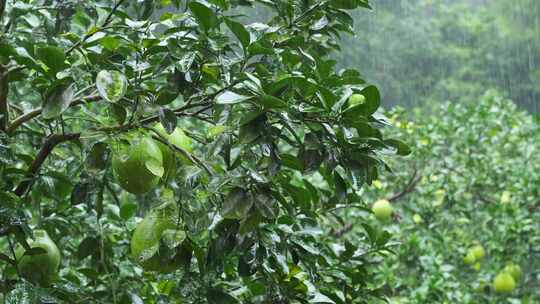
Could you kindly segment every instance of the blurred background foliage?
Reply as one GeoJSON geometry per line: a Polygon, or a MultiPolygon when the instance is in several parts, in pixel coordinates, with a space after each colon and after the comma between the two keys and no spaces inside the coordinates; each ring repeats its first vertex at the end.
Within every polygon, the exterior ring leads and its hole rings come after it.
{"type": "Polygon", "coordinates": [[[537,103],[540,92],[540,2],[533,0],[508,1],[504,0],[485,1],[481,0],[380,0],[375,3],[373,12],[355,12],[355,36],[343,36],[343,51],[336,56],[342,67],[358,67],[381,87],[386,105],[400,105],[417,106],[435,104],[446,101],[466,101],[480,96],[488,89],[496,89],[519,105],[535,113],[539,111],[537,103]]]}
{"type": "MultiPolygon", "coordinates": [[[[353,12],[355,35],[343,35],[340,45],[341,51],[334,54],[340,68],[358,68],[367,79],[380,87],[383,97],[383,104],[388,107],[396,105],[411,106],[429,106],[446,101],[467,101],[482,95],[488,89],[497,89],[501,95],[507,96],[522,107],[534,113],[540,112],[537,102],[540,92],[540,8],[540,2],[535,0],[515,0],[379,0],[372,3],[373,11],[361,10],[353,12]]],[[[266,20],[270,13],[261,6],[257,13],[250,12],[248,20],[256,21],[266,20]]]]}
{"type": "MultiPolygon", "coordinates": [[[[540,303],[540,253],[538,184],[540,184],[538,150],[540,132],[536,118],[540,93],[540,2],[528,0],[511,1],[453,0],[380,0],[373,3],[374,11],[355,11],[355,36],[342,36],[341,51],[334,56],[341,68],[358,67],[368,79],[380,87],[383,102],[395,127],[391,132],[392,136],[403,136],[414,152],[409,161],[389,162],[395,174],[376,182],[361,196],[369,203],[398,196],[392,203],[396,211],[394,221],[380,228],[393,234],[393,239],[401,243],[396,253],[381,261],[377,272],[378,282],[389,290],[389,303],[540,303]],[[509,262],[521,265],[524,274],[517,284],[517,289],[508,295],[497,294],[493,288],[493,279],[509,262]],[[470,247],[482,245],[487,256],[472,265],[467,265],[463,260],[470,247]]],[[[366,230],[357,219],[374,216],[360,210],[343,214],[347,222],[342,229],[352,229],[352,233],[343,235],[353,241],[366,230]]]]}
{"type": "MultiPolygon", "coordinates": [[[[423,115],[424,111],[418,110],[414,113],[407,113],[399,107],[388,113],[396,127],[391,130],[392,135],[405,137],[414,150],[411,161],[390,161],[395,173],[376,182],[361,195],[370,202],[383,198],[392,199],[395,212],[392,223],[379,226],[393,235],[393,240],[401,242],[395,253],[380,261],[376,275],[381,288],[386,288],[392,303],[540,303],[540,250],[538,185],[540,181],[540,166],[539,149],[540,129],[532,116],[519,109],[509,100],[499,97],[495,91],[490,91],[469,105],[445,103],[432,110],[432,115],[423,115]],[[494,277],[509,263],[520,265],[523,272],[515,290],[508,294],[495,293],[493,286],[494,277]],[[464,259],[469,249],[478,245],[483,247],[486,255],[469,265],[464,259]]],[[[353,240],[365,230],[357,221],[351,220],[348,227],[352,232],[342,236],[353,240]]],[[[345,219],[376,218],[363,211],[351,211],[342,215],[345,219]]]]}

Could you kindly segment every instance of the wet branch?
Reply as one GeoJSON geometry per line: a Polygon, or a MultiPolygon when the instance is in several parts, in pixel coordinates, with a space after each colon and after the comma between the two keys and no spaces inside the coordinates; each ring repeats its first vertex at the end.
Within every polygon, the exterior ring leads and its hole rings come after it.
{"type": "MultiPolygon", "coordinates": [[[[390,202],[394,202],[405,196],[410,193],[413,192],[417,185],[420,181],[422,177],[416,169],[406,185],[402,190],[391,195],[391,196],[385,199],[390,202]]],[[[340,229],[334,231],[332,234],[335,238],[339,238],[353,229],[354,225],[351,223],[343,225],[340,229]]]]}
{"type": "MultiPolygon", "coordinates": [[[[11,122],[7,128],[7,133],[9,134],[15,131],[19,126],[28,121],[38,116],[42,113],[42,108],[38,108],[23,114],[16,118],[11,122]]],[[[101,97],[98,95],[92,95],[76,99],[70,103],[70,107],[72,107],[88,103],[95,102],[101,100],[101,97]]]]}
{"type": "Polygon", "coordinates": [[[422,177],[423,176],[419,175],[417,170],[415,170],[412,176],[404,189],[394,194],[388,198],[387,199],[388,201],[393,202],[403,197],[414,190],[416,186],[420,181],[422,177]]]}
{"type": "Polygon", "coordinates": [[[8,73],[3,66],[0,66],[0,130],[5,131],[7,130],[9,119],[9,105],[7,100],[9,89],[8,77],[8,73]]]}
{"type": "Polygon", "coordinates": [[[53,134],[47,137],[42,147],[34,160],[30,166],[28,170],[26,175],[26,179],[20,183],[17,187],[14,192],[16,195],[21,196],[30,188],[33,182],[34,177],[38,172],[44,162],[55,147],[59,144],[64,142],[78,139],[82,133],[69,133],[67,134],[53,134]]]}
{"type": "Polygon", "coordinates": [[[116,4],[109,13],[100,28],[94,31],[88,33],[80,40],[66,51],[66,55],[68,55],[84,43],[90,38],[97,33],[107,28],[107,26],[111,23],[112,19],[113,16],[120,6],[126,0],[118,0],[116,4]]]}
{"type": "MultiPolygon", "coordinates": [[[[34,179],[45,161],[57,145],[64,142],[80,139],[81,133],[67,133],[65,134],[53,134],[47,137],[43,145],[26,173],[26,179],[21,182],[17,187],[14,192],[16,195],[21,196],[31,187],[34,179]]],[[[157,115],[141,120],[138,124],[129,124],[112,127],[106,127],[95,130],[98,132],[110,133],[119,132],[124,132],[158,121],[159,119],[157,115]]],[[[205,109],[212,106],[208,103],[200,103],[196,104],[186,105],[175,110],[176,117],[186,115],[185,111],[191,108],[206,105],[205,109]]],[[[211,174],[210,170],[203,162],[192,155],[173,145],[173,149],[181,153],[184,152],[188,158],[211,174]]]]}

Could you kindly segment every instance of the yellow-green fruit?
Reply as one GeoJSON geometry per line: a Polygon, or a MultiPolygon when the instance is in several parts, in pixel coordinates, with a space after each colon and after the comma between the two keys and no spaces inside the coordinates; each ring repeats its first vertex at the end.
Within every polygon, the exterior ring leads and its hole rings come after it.
{"type": "Polygon", "coordinates": [[[474,254],[469,250],[463,259],[463,262],[468,265],[472,265],[476,262],[476,258],[474,254]]]}
{"type": "Polygon", "coordinates": [[[140,264],[145,270],[165,273],[172,272],[178,268],[179,262],[175,260],[176,247],[185,239],[185,232],[178,229],[178,215],[176,207],[173,203],[165,203],[151,211],[136,227],[131,240],[131,250],[132,258],[140,264]]]}
{"type": "Polygon", "coordinates": [[[51,285],[54,281],[57,275],[60,262],[60,252],[55,243],[51,239],[45,230],[34,230],[34,240],[28,240],[29,245],[33,248],[41,248],[47,252],[31,255],[24,255],[25,251],[23,248],[18,248],[16,254],[18,265],[17,264],[18,270],[22,277],[35,284],[38,284],[45,287],[51,285]]]}
{"type": "Polygon", "coordinates": [[[418,214],[414,214],[413,217],[413,221],[415,224],[419,224],[423,222],[423,218],[418,214]]]}
{"type": "Polygon", "coordinates": [[[364,104],[366,100],[365,96],[361,94],[354,94],[349,97],[348,102],[349,107],[352,107],[357,105],[364,104]]]}
{"type": "MultiPolygon", "coordinates": [[[[184,150],[189,153],[193,151],[191,138],[185,134],[183,130],[179,128],[175,128],[175,130],[169,135],[161,124],[157,124],[154,126],[154,129],[171,144],[180,148],[184,150]]],[[[188,158],[183,155],[176,153],[176,155],[179,155],[180,159],[183,163],[187,165],[191,164],[191,162],[188,158]]],[[[171,155],[174,156],[176,151],[172,151],[171,148],[166,146],[162,144],[162,151],[172,152],[171,155]]]]}
{"type": "Polygon", "coordinates": [[[506,204],[510,203],[511,199],[511,193],[508,191],[503,191],[502,195],[501,193],[500,202],[502,204],[506,204]]]}
{"type": "Polygon", "coordinates": [[[438,189],[440,190],[435,191],[435,199],[434,206],[441,206],[444,202],[445,197],[446,193],[447,192],[443,189],[438,189]]]}
{"type": "Polygon", "coordinates": [[[503,271],[508,273],[513,277],[516,282],[520,280],[522,275],[522,271],[520,266],[516,264],[512,263],[509,263],[504,269],[503,271]]]}
{"type": "Polygon", "coordinates": [[[506,272],[500,272],[495,278],[493,284],[493,286],[496,292],[503,293],[507,293],[513,291],[516,286],[515,280],[514,279],[511,274],[510,274],[506,272]]]}
{"type": "Polygon", "coordinates": [[[162,152],[157,144],[153,139],[145,137],[138,142],[115,152],[112,159],[112,168],[117,181],[124,190],[136,194],[141,194],[149,191],[157,185],[164,173],[162,152]]]}
{"type": "Polygon", "coordinates": [[[480,260],[484,258],[485,254],[485,252],[484,248],[480,245],[473,246],[470,250],[474,256],[476,260],[480,260]]]}
{"type": "Polygon", "coordinates": [[[389,201],[385,199],[382,199],[375,202],[372,207],[372,211],[377,219],[382,221],[386,221],[390,219],[393,211],[393,209],[389,201]]]}

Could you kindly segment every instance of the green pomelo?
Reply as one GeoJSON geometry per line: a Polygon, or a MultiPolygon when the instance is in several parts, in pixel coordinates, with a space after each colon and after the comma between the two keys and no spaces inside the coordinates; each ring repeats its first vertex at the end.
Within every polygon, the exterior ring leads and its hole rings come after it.
{"type": "Polygon", "coordinates": [[[495,278],[493,284],[493,286],[496,292],[503,293],[508,293],[514,290],[516,286],[515,280],[514,279],[511,274],[510,274],[506,272],[500,272],[495,278]]]}
{"type": "Polygon", "coordinates": [[[131,240],[131,250],[132,258],[140,264],[146,271],[155,271],[163,273],[172,272],[178,268],[180,264],[175,259],[176,248],[185,238],[185,232],[177,228],[178,224],[176,206],[171,203],[166,203],[151,211],[136,227],[131,240]]]}
{"type": "Polygon", "coordinates": [[[390,219],[393,212],[393,208],[388,200],[383,199],[381,200],[376,201],[372,207],[372,211],[377,219],[382,221],[386,221],[390,219]]]}
{"type": "Polygon", "coordinates": [[[28,240],[29,245],[33,248],[41,248],[47,252],[31,255],[24,255],[25,251],[22,247],[17,249],[16,254],[18,263],[17,267],[22,277],[33,283],[46,287],[51,285],[56,278],[60,264],[60,252],[56,245],[49,236],[45,230],[34,230],[34,236],[35,240],[28,240]]]}
{"type": "Polygon", "coordinates": [[[149,191],[157,185],[164,173],[162,152],[156,142],[150,138],[144,138],[137,143],[130,145],[129,148],[117,152],[113,155],[112,164],[114,174],[118,182],[123,189],[134,194],[141,194],[149,191]]]}
{"type": "Polygon", "coordinates": [[[476,260],[480,260],[484,258],[485,254],[485,250],[484,250],[483,246],[479,245],[476,245],[470,249],[470,251],[474,256],[476,260]]]}
{"type": "Polygon", "coordinates": [[[474,253],[469,250],[463,259],[463,262],[468,265],[472,265],[476,262],[476,258],[474,254],[474,253]]]}
{"type": "Polygon", "coordinates": [[[509,263],[504,269],[503,271],[508,273],[513,277],[516,282],[520,280],[522,275],[522,271],[520,266],[516,264],[512,263],[509,263]]]}
{"type": "MultiPolygon", "coordinates": [[[[193,152],[192,143],[192,139],[184,133],[183,129],[177,128],[169,135],[161,124],[155,124],[154,128],[157,132],[171,144],[180,148],[184,150],[189,153],[193,152]]],[[[161,149],[164,154],[168,153],[171,155],[170,158],[174,158],[174,155],[178,155],[182,163],[188,165],[193,164],[188,158],[183,155],[179,153],[175,153],[171,148],[163,144],[162,145],[161,149]]],[[[176,167],[173,168],[176,169],[176,167]]]]}

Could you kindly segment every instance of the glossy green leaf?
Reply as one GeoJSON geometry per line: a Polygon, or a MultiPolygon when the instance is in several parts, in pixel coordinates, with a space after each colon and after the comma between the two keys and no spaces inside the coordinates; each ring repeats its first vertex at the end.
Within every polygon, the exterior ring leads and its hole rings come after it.
{"type": "Polygon", "coordinates": [[[49,92],[43,104],[42,115],[43,119],[52,119],[57,117],[61,115],[70,105],[75,93],[75,89],[73,85],[65,84],[56,86],[51,92],[49,92]]]}
{"type": "Polygon", "coordinates": [[[97,74],[96,81],[96,86],[101,97],[106,100],[110,102],[116,102],[123,98],[126,93],[128,84],[125,76],[121,73],[117,71],[102,70],[97,74]]]}
{"type": "Polygon", "coordinates": [[[226,23],[229,28],[234,34],[241,43],[244,49],[248,49],[246,48],[250,45],[251,39],[250,35],[249,33],[242,24],[231,19],[226,19],[226,23]]]}
{"type": "Polygon", "coordinates": [[[225,92],[221,94],[216,97],[216,103],[219,104],[235,104],[243,102],[252,99],[252,97],[251,96],[247,96],[241,95],[231,91],[225,91],[225,92]]]}
{"type": "Polygon", "coordinates": [[[55,46],[46,46],[42,47],[37,47],[36,52],[37,59],[41,60],[49,68],[50,68],[53,73],[56,73],[62,70],[67,66],[65,62],[66,58],[65,54],[63,49],[55,46]]]}
{"type": "Polygon", "coordinates": [[[219,21],[214,11],[205,5],[199,2],[191,1],[189,4],[189,8],[194,15],[198,23],[203,27],[204,31],[208,31],[218,25],[219,21]]]}

